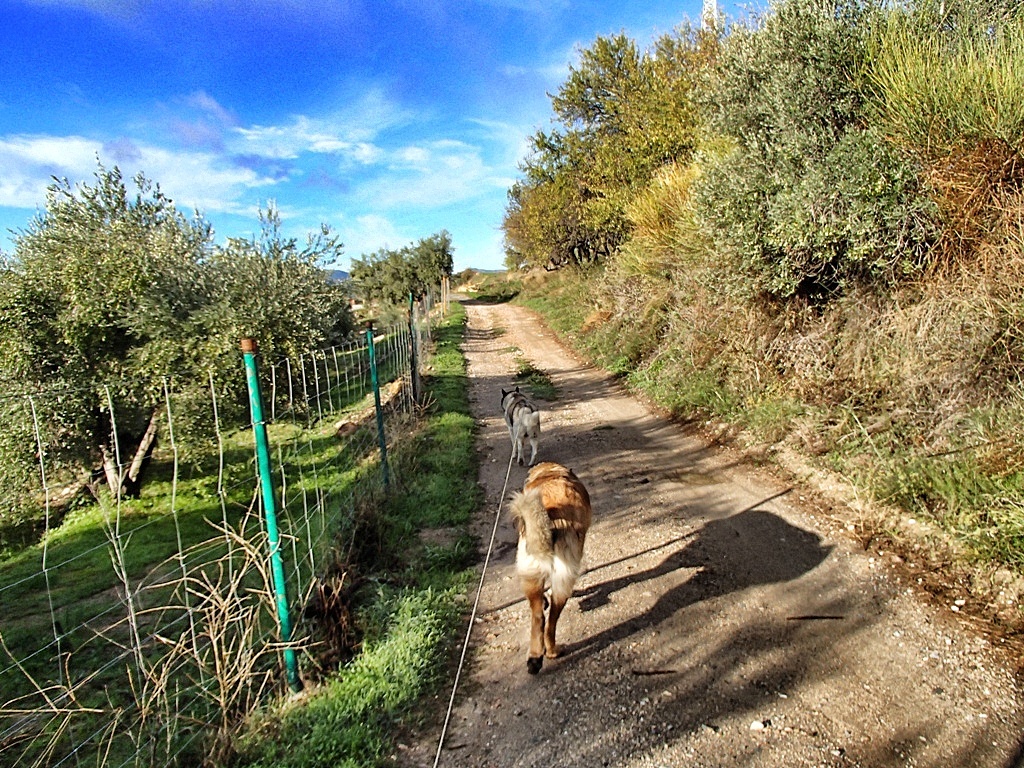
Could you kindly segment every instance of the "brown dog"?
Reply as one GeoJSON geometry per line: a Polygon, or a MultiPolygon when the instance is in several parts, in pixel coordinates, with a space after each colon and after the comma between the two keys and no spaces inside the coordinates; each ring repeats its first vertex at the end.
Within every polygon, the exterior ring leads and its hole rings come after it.
{"type": "Polygon", "coordinates": [[[531,639],[527,667],[529,674],[537,674],[542,666],[544,654],[550,658],[558,657],[561,649],[556,642],[557,622],[580,573],[585,538],[591,523],[592,511],[587,490],[570,469],[555,463],[543,462],[530,469],[523,492],[514,495],[510,507],[513,520],[519,535],[516,563],[522,586],[532,614],[531,639]],[[550,587],[551,599],[547,617],[545,591],[550,587]]]}

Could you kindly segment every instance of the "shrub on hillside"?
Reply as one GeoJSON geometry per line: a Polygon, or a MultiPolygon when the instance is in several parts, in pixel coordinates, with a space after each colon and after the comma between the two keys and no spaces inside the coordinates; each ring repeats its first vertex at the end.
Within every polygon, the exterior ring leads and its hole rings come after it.
{"type": "Polygon", "coordinates": [[[890,283],[918,270],[933,237],[931,205],[922,190],[916,166],[865,124],[864,94],[859,75],[866,63],[868,35],[880,12],[873,3],[854,0],[785,0],[765,16],[759,29],[736,29],[727,40],[707,96],[712,128],[732,141],[732,150],[710,160],[706,175],[695,187],[697,208],[710,226],[708,233],[720,253],[728,256],[748,275],[755,290],[780,298],[802,295],[814,298],[831,295],[865,279],[890,283]]]}

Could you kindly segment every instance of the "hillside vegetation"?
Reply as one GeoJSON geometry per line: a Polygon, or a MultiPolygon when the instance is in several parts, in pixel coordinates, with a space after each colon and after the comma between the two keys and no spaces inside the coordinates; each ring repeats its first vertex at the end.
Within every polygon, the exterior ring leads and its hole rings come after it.
{"type": "Polygon", "coordinates": [[[524,296],[598,361],[682,419],[727,421],[740,426],[764,447],[808,456],[898,512],[867,535],[886,536],[938,564],[967,563],[995,618],[1015,627],[1021,618],[1008,583],[1024,569],[1024,89],[1024,9],[1009,0],[912,0],[896,4],[854,0],[779,0],[761,15],[709,33],[685,25],[644,51],[623,35],[595,41],[553,97],[554,129],[536,134],[520,180],[510,192],[504,223],[508,268],[525,282],[524,296]],[[943,548],[899,531],[930,523],[945,532],[943,548]]]}

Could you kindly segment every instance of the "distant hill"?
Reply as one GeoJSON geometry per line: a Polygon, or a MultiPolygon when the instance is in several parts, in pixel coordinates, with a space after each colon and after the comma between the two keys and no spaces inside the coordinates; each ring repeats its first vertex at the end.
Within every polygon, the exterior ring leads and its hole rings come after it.
{"type": "Polygon", "coordinates": [[[328,271],[327,269],[328,279],[335,282],[342,282],[349,279],[351,275],[346,271],[334,269],[328,271]]]}

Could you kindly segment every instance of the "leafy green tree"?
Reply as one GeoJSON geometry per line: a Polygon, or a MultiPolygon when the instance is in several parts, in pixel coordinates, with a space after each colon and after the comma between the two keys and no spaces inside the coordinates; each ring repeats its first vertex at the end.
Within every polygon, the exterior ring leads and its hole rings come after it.
{"type": "Polygon", "coordinates": [[[303,352],[340,342],[353,328],[354,324],[348,308],[349,292],[346,286],[328,280],[325,267],[338,261],[343,253],[343,245],[326,225],[301,247],[296,239],[282,235],[280,215],[272,205],[267,211],[260,211],[260,233],[248,239],[231,238],[224,247],[214,249],[206,268],[218,287],[201,318],[211,331],[209,357],[235,356],[239,338],[250,337],[257,340],[263,357],[271,360],[297,356],[303,352]]]}
{"type": "Polygon", "coordinates": [[[588,224],[586,212],[569,176],[562,174],[540,183],[532,184],[517,183],[510,191],[503,224],[507,266],[512,270],[536,265],[552,271],[568,264],[581,264],[609,254],[613,248],[607,232],[588,224]]]}
{"type": "Polygon", "coordinates": [[[371,254],[366,254],[352,261],[351,276],[357,294],[368,302],[378,301],[388,305],[396,306],[406,302],[412,283],[411,269],[402,250],[390,250],[382,248],[371,254]]]}
{"type": "Polygon", "coordinates": [[[599,259],[611,255],[630,233],[624,207],[664,164],[689,159],[697,143],[699,119],[693,93],[717,43],[715,39],[686,27],[658,40],[652,51],[642,53],[627,36],[599,37],[591,47],[580,52],[580,62],[551,100],[557,127],[550,132],[540,131],[532,137],[532,153],[522,166],[524,178],[511,189],[503,225],[509,266],[542,265],[550,269],[599,259]]]}
{"type": "MultiPolygon", "coordinates": [[[[685,26],[679,32],[658,39],[652,51],[641,53],[634,42],[622,34],[607,38],[599,37],[591,47],[581,52],[579,67],[571,67],[569,77],[552,99],[553,111],[562,128],[560,140],[551,142],[552,149],[572,156],[592,199],[620,203],[632,195],[637,185],[645,184],[659,167],[671,162],[688,159],[696,144],[697,113],[693,95],[699,74],[713,44],[713,39],[685,26]]],[[[613,220],[617,215],[593,205],[595,224],[613,220]]]]}
{"type": "Polygon", "coordinates": [[[352,262],[351,278],[358,292],[368,301],[377,301],[392,307],[403,306],[408,302],[410,294],[416,299],[423,297],[432,288],[440,285],[442,278],[451,277],[453,269],[453,251],[451,237],[447,230],[442,231],[397,250],[382,249],[352,262]]]}
{"type": "Polygon", "coordinates": [[[411,292],[416,299],[422,298],[433,288],[439,286],[442,278],[451,278],[453,270],[453,247],[450,233],[445,230],[441,231],[418,241],[412,249],[412,259],[414,281],[411,292]]]}
{"type": "Polygon", "coordinates": [[[131,197],[119,170],[99,167],[95,185],[73,189],[66,180],[56,181],[48,190],[46,208],[15,239],[15,254],[4,269],[0,329],[0,368],[26,386],[61,387],[58,412],[43,425],[50,459],[57,464],[89,466],[99,458],[111,488],[117,492],[136,482],[145,456],[155,440],[159,397],[167,369],[150,364],[168,356],[161,348],[169,335],[188,327],[193,311],[208,300],[208,284],[193,279],[210,245],[210,227],[198,216],[188,221],[158,188],[141,176],[135,179],[136,193],[131,197]],[[123,436],[131,450],[116,462],[123,436]],[[113,434],[109,410],[114,406],[119,435],[113,434]]]}
{"type": "Polygon", "coordinates": [[[336,263],[343,254],[343,245],[326,225],[302,245],[296,239],[283,236],[279,212],[273,205],[259,213],[260,231],[250,238],[230,238],[224,246],[215,247],[203,264],[201,278],[214,286],[208,303],[197,310],[194,320],[202,330],[184,342],[193,360],[178,362],[178,370],[186,373],[178,377],[178,405],[181,421],[175,429],[186,438],[212,435],[208,390],[212,382],[218,397],[220,418],[230,423],[247,419],[248,405],[245,382],[239,368],[239,342],[243,337],[256,339],[261,358],[272,363],[341,342],[356,326],[349,307],[350,293],[349,285],[331,281],[324,267],[336,263]]]}

